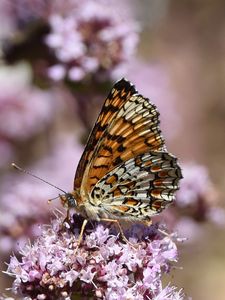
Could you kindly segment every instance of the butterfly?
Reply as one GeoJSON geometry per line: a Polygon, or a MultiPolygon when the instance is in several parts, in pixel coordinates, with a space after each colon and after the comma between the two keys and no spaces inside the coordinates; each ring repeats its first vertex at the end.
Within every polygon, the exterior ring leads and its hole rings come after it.
{"type": "Polygon", "coordinates": [[[123,233],[120,221],[140,222],[151,225],[151,217],[159,213],[175,199],[175,193],[179,187],[179,181],[182,177],[181,170],[177,162],[177,158],[168,152],[159,126],[159,113],[155,105],[138,93],[133,85],[125,79],[121,79],[113,87],[105,101],[85,147],[77,168],[74,180],[74,188],[72,192],[60,196],[62,203],[68,210],[72,208],[85,218],[82,227],[79,239],[80,242],[88,220],[107,221],[117,223],[123,238],[127,241],[123,233]]]}

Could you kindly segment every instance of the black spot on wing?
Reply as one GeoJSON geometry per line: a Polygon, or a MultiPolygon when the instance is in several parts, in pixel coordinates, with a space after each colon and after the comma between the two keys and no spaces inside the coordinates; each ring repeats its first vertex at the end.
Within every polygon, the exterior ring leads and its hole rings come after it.
{"type": "Polygon", "coordinates": [[[114,166],[118,165],[124,162],[123,161],[120,157],[117,157],[113,163],[114,166]]]}

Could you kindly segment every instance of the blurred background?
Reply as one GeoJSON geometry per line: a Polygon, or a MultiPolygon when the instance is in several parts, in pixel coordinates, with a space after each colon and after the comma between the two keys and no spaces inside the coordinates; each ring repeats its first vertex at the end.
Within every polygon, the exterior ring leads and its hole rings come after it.
{"type": "MultiPolygon", "coordinates": [[[[0,5],[1,26],[0,31],[0,152],[0,245],[1,269],[5,270],[11,253],[17,253],[28,239],[32,241],[40,234],[40,224],[47,223],[53,218],[55,209],[63,210],[57,200],[49,206],[46,200],[57,196],[59,191],[30,177],[11,169],[10,164],[13,160],[24,168],[68,191],[72,189],[73,177],[87,137],[104,100],[115,81],[124,76],[135,84],[138,91],[157,105],[161,115],[161,125],[168,149],[180,159],[184,177],[175,203],[157,218],[173,231],[178,231],[179,235],[188,239],[179,246],[179,261],[172,275],[164,279],[184,288],[187,295],[198,300],[225,300],[225,230],[224,196],[225,188],[224,148],[225,104],[225,5],[223,0],[159,0],[123,1],[89,0],[82,1],[18,0],[1,0],[0,5]]],[[[6,275],[0,274],[1,293],[11,285],[10,280],[6,275]]]]}

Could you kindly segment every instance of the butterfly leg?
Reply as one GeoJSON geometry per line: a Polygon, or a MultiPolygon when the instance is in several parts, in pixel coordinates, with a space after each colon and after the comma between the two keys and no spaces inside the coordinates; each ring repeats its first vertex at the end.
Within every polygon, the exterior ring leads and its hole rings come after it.
{"type": "Polygon", "coordinates": [[[136,249],[135,245],[130,242],[125,236],[122,228],[118,220],[112,219],[100,219],[100,221],[102,221],[114,223],[118,226],[119,230],[123,240],[132,247],[136,249]]]}
{"type": "Polygon", "coordinates": [[[70,227],[71,227],[70,214],[70,209],[67,209],[67,211],[65,219],[63,221],[63,225],[68,228],[68,224],[69,226],[70,227]]]}
{"type": "Polygon", "coordinates": [[[82,241],[85,228],[88,222],[88,221],[86,218],[83,222],[79,236],[77,242],[76,248],[74,253],[75,255],[82,241]]]}

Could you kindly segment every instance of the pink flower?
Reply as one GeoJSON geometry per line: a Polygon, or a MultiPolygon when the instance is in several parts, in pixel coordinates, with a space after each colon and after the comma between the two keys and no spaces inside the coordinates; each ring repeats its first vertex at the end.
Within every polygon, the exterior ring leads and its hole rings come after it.
{"type": "MultiPolygon", "coordinates": [[[[175,287],[166,286],[164,289],[161,282],[163,274],[169,272],[173,262],[177,261],[177,254],[175,242],[169,236],[165,236],[158,232],[156,227],[150,229],[145,237],[140,241],[132,238],[133,242],[138,243],[138,247],[134,248],[120,240],[118,236],[115,235],[102,225],[90,226],[86,231],[81,244],[78,248],[75,255],[74,253],[77,243],[77,226],[75,222],[71,224],[70,230],[62,225],[62,219],[55,219],[50,227],[42,228],[42,235],[34,242],[33,246],[27,244],[21,252],[22,258],[19,260],[12,256],[6,273],[15,277],[13,288],[14,294],[39,299],[41,296],[44,299],[70,299],[77,294],[88,297],[94,297],[111,300],[116,299],[149,299],[165,299],[172,300],[177,299],[181,300],[184,299],[181,292],[176,292],[175,287]]],[[[131,233],[134,225],[129,232],[131,233]]]]}
{"type": "Polygon", "coordinates": [[[183,164],[183,174],[184,178],[181,182],[180,191],[178,191],[177,196],[176,204],[181,207],[186,207],[194,205],[199,201],[199,198],[202,198],[206,200],[210,195],[213,188],[212,182],[210,180],[207,168],[203,166],[194,164],[195,163],[189,164],[191,163],[187,164],[183,164]]]}
{"type": "MultiPolygon", "coordinates": [[[[48,223],[56,207],[61,208],[60,201],[56,200],[50,206],[47,202],[48,199],[53,198],[58,195],[59,191],[44,183],[26,175],[15,172],[2,178],[0,187],[1,191],[0,214],[1,214],[0,223],[0,251],[7,252],[12,249],[16,251],[22,247],[28,237],[32,239],[40,234],[40,224],[48,223]]],[[[45,178],[68,191],[72,189],[72,185],[75,169],[82,152],[82,147],[77,144],[73,137],[69,137],[64,136],[64,138],[59,138],[55,140],[55,147],[53,144],[53,150],[48,156],[44,158],[31,168],[32,172],[45,178]]]]}
{"type": "Polygon", "coordinates": [[[9,28],[5,36],[8,39],[5,48],[7,58],[11,47],[16,51],[13,47],[17,45],[14,40],[14,36],[19,32],[26,39],[33,38],[36,44],[44,49],[44,52],[48,52],[44,44],[44,39],[52,55],[50,59],[50,52],[46,58],[45,66],[49,66],[48,74],[51,79],[58,80],[68,78],[72,81],[78,82],[88,77],[92,76],[98,79],[108,80],[112,77],[114,72],[118,72],[130,59],[135,51],[138,39],[138,27],[132,15],[132,6],[129,2],[97,0],[93,0],[77,1],[78,0],[64,1],[37,0],[31,1],[24,0],[18,1],[7,0],[1,6],[1,15],[5,22],[9,28]],[[40,37],[35,30],[39,30],[36,28],[46,28],[46,32],[40,37]],[[29,35],[27,29],[32,25],[37,25],[37,27],[33,26],[34,31],[29,35]],[[50,31],[47,35],[47,33],[50,26],[50,31]]]}
{"type": "Polygon", "coordinates": [[[204,234],[204,230],[200,223],[205,222],[212,222],[220,226],[225,226],[225,212],[220,203],[217,191],[209,175],[208,169],[204,166],[192,163],[185,163],[181,165],[182,169],[183,178],[181,181],[180,188],[176,195],[176,199],[172,205],[160,215],[156,219],[164,219],[168,227],[179,232],[179,235],[185,237],[192,242],[198,239],[202,235],[204,234]]]}
{"type": "Polygon", "coordinates": [[[46,36],[46,43],[56,56],[58,62],[49,68],[49,76],[56,81],[62,79],[66,76],[73,81],[80,81],[89,75],[96,76],[96,72],[99,77],[106,75],[105,80],[120,68],[120,66],[127,62],[133,53],[135,49],[138,40],[137,33],[137,26],[128,13],[128,7],[120,2],[110,1],[99,1],[87,0],[83,2],[74,1],[68,10],[62,13],[58,10],[51,12],[48,19],[51,29],[50,33],[46,36]]]}
{"type": "Polygon", "coordinates": [[[208,215],[212,208],[218,207],[218,197],[214,186],[209,176],[207,168],[203,166],[192,163],[187,163],[182,165],[183,171],[183,175],[184,177],[181,182],[180,189],[177,193],[176,204],[177,208],[182,211],[186,212],[187,215],[191,215],[194,219],[201,221],[208,217],[208,215]]]}
{"type": "Polygon", "coordinates": [[[44,91],[38,88],[32,87],[30,83],[31,78],[28,69],[21,67],[16,67],[12,68],[8,67],[2,67],[0,73],[0,90],[1,88],[0,100],[0,167],[4,167],[11,161],[13,156],[15,157],[16,149],[16,142],[23,142],[43,131],[53,122],[55,113],[58,109],[57,100],[56,101],[52,91],[44,91]]]}

